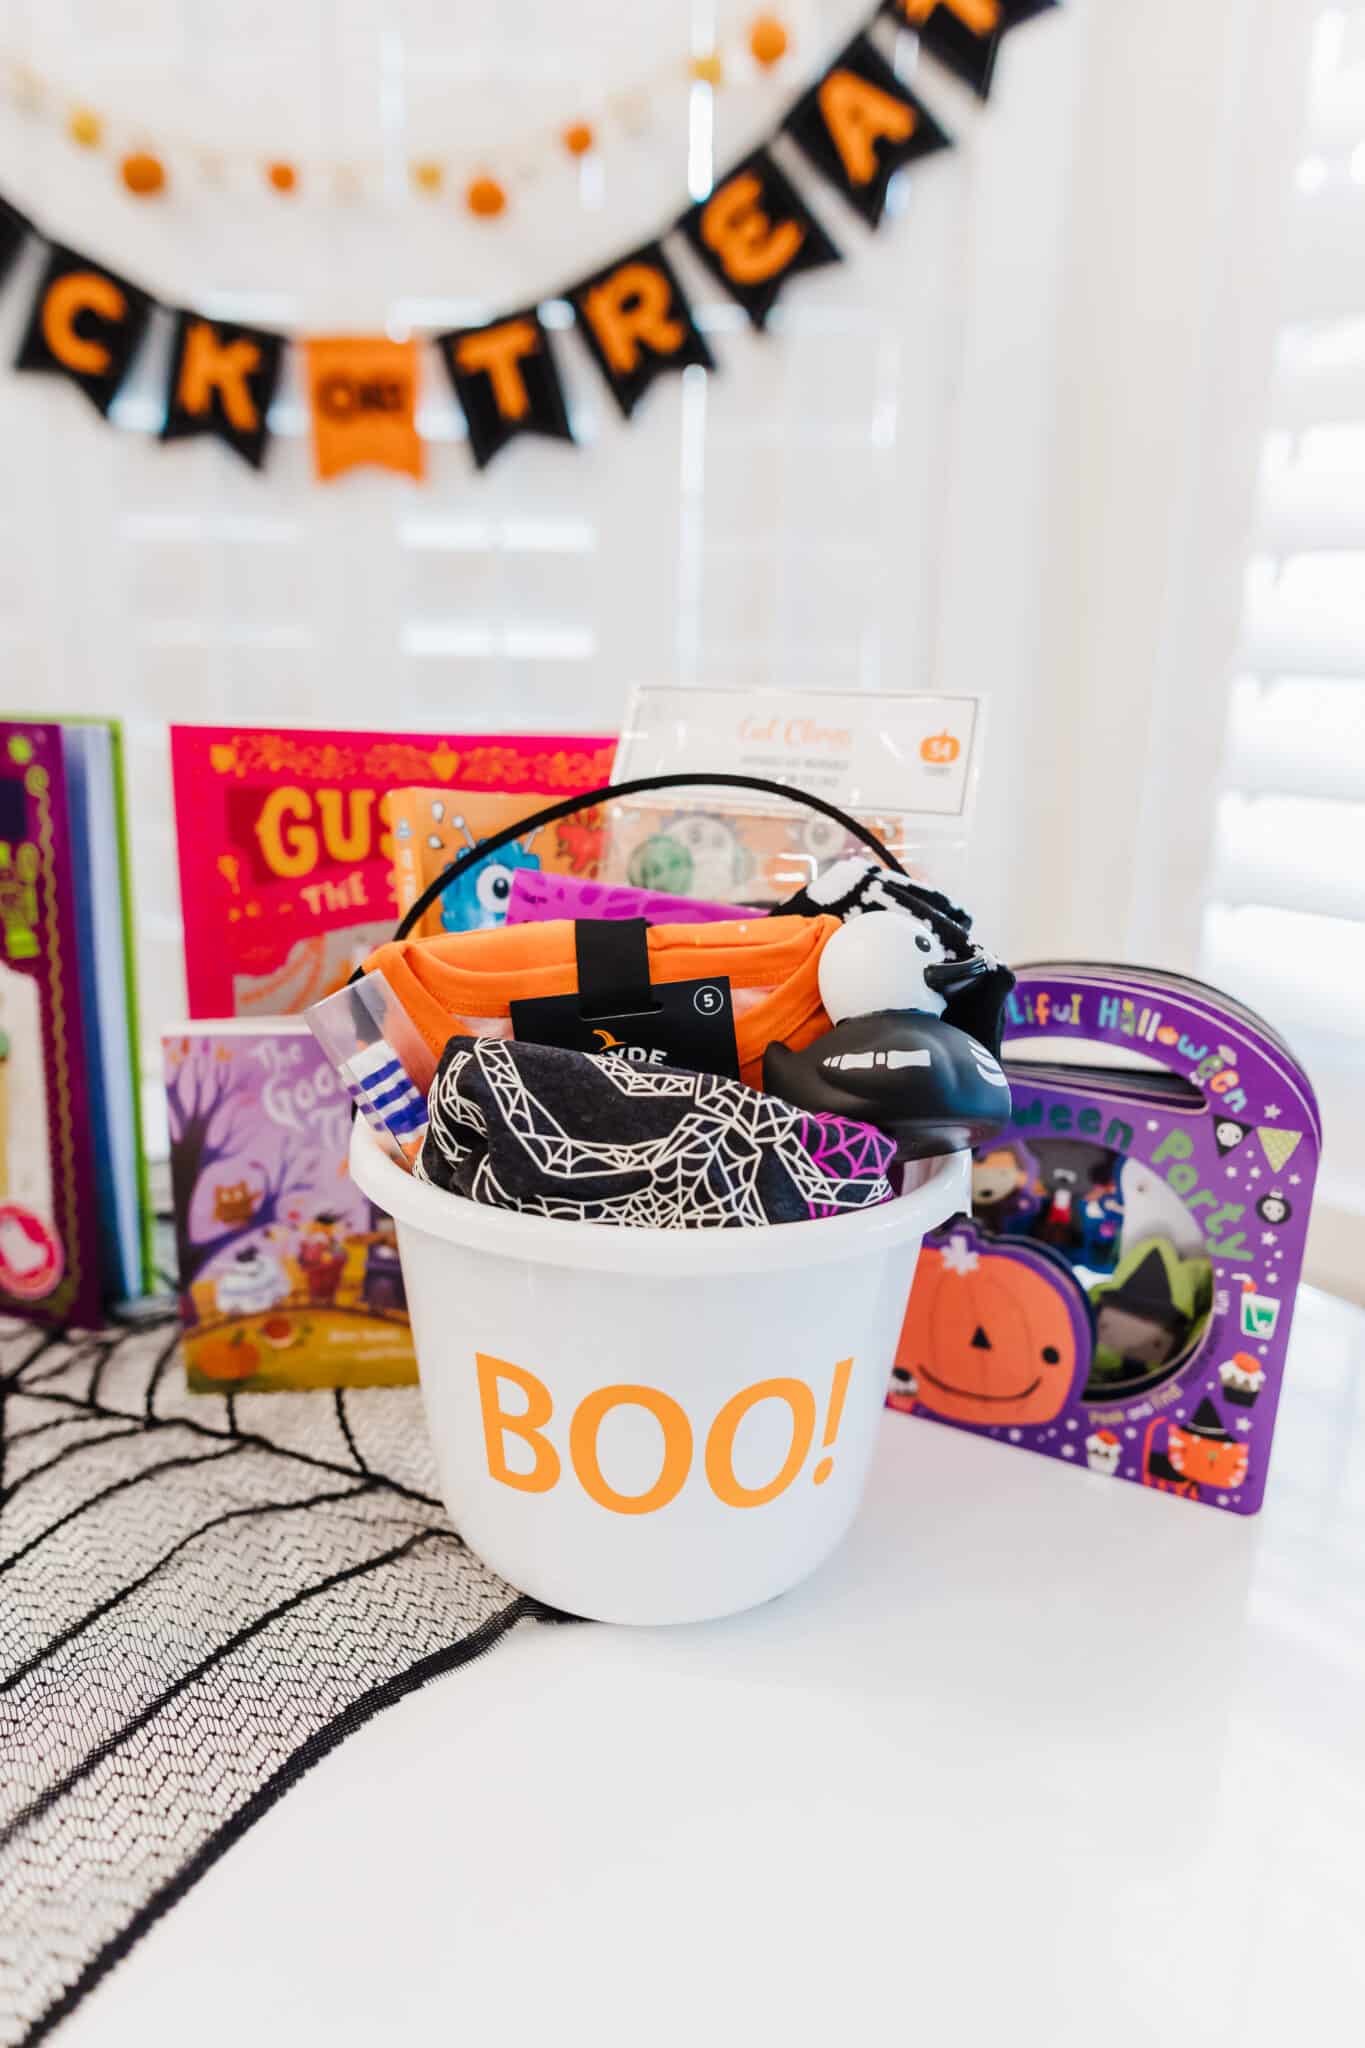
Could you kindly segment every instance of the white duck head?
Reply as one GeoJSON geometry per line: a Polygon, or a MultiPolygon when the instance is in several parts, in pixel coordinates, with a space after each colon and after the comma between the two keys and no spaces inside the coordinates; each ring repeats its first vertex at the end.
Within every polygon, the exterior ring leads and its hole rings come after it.
{"type": "Polygon", "coordinates": [[[912,1010],[942,1017],[947,1000],[925,981],[925,970],[949,960],[948,950],[928,922],[905,912],[876,911],[852,917],[827,942],[818,962],[818,985],[823,1006],[834,1023],[884,1010],[912,1010]]]}

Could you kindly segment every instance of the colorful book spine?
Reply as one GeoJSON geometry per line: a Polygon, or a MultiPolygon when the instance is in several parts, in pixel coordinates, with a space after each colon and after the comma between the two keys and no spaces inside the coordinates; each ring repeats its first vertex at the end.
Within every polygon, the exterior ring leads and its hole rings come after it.
{"type": "MultiPolygon", "coordinates": [[[[109,1293],[122,1290],[102,1247],[98,1167],[118,1168],[129,1232],[127,1287],[141,1281],[137,1210],[139,1148],[134,1132],[119,1160],[110,1161],[93,1104],[97,1082],[131,1092],[130,1072],[100,1065],[96,995],[85,969],[81,911],[92,886],[76,854],[77,819],[70,764],[78,730],[50,722],[0,721],[0,1126],[0,1311],[51,1324],[97,1325],[109,1293]]],[[[111,842],[91,849],[117,894],[120,847],[111,842]]],[[[109,726],[89,727],[99,738],[107,777],[112,756],[109,726]]],[[[121,968],[113,977],[113,1001],[126,1004],[127,986],[121,968]]],[[[112,1012],[104,1020],[106,1042],[112,1042],[116,1020],[112,1012]]],[[[122,922],[111,936],[116,956],[122,939],[122,922]]]]}

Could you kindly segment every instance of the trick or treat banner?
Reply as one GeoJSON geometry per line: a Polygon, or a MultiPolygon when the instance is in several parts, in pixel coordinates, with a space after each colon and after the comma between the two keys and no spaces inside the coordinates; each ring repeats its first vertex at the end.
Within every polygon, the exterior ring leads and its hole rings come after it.
{"type": "MultiPolygon", "coordinates": [[[[953,146],[953,137],[931,108],[936,69],[985,100],[991,92],[1003,43],[1012,31],[1061,0],[883,0],[872,16],[797,97],[774,133],[721,176],[711,191],[642,244],[573,282],[560,281],[538,301],[474,326],[427,337],[286,335],[227,322],[150,293],[92,254],[49,240],[22,209],[0,196],[0,285],[12,288],[18,257],[32,238],[43,256],[13,367],[67,380],[106,418],[145,347],[158,352],[164,443],[210,435],[257,471],[269,462],[272,407],[290,349],[295,352],[310,423],[314,473],[327,482],[365,465],[388,468],[421,483],[427,471],[417,409],[428,376],[447,381],[464,416],[472,461],[480,471],[523,434],[575,442],[557,355],[540,308],[556,301],[623,417],[629,421],[656,382],[690,367],[716,369],[670,243],[762,329],[778,299],[804,275],[842,260],[833,225],[796,185],[785,163],[836,196],[833,207],[877,230],[895,176],[920,177],[930,157],[953,146]],[[913,91],[892,61],[907,36],[930,62],[916,66],[913,91]]],[[[166,169],[154,151],[142,147],[120,165],[127,191],[142,198],[163,191],[166,169]]],[[[497,179],[482,174],[466,190],[469,211],[490,221],[503,213],[507,196],[497,179]]],[[[751,47],[761,65],[772,63],[786,48],[785,30],[768,16],[753,28],[751,47]]],[[[562,129],[561,146],[572,157],[595,145],[592,127],[576,121],[562,129]]],[[[689,73],[714,89],[724,76],[720,57],[692,60],[689,73]]],[[[441,164],[421,162],[411,167],[418,192],[439,190],[441,164]]],[[[294,167],[271,162],[267,182],[278,193],[294,189],[294,167]]],[[[67,127],[77,141],[99,140],[94,116],[79,113],[67,127]]]]}

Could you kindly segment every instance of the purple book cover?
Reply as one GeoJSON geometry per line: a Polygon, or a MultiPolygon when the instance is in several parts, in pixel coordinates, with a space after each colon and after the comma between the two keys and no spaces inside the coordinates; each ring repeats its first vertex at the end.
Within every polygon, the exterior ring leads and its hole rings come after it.
{"type": "Polygon", "coordinates": [[[1011,1126],[978,1148],[973,1165],[973,1211],[925,1239],[888,1396],[891,1405],[1114,1477],[1241,1514],[1261,1507],[1322,1138],[1316,1100],[1301,1067],[1272,1030],[1230,998],[1180,977],[1079,963],[1024,969],[1008,1002],[1004,1051],[1014,1104],[1011,1126]],[[1073,1045],[1079,1062],[1096,1046],[1101,1064],[1061,1065],[1059,1041],[1073,1045]]]}
{"type": "Polygon", "coordinates": [[[291,1022],[254,1029],[198,1024],[163,1039],[177,1255],[188,1381],[195,1392],[398,1384],[417,1378],[395,1233],[390,1219],[367,1200],[348,1174],[351,1099],[323,1050],[304,1024],[291,1022]]]}
{"type": "Polygon", "coordinates": [[[0,722],[0,1130],[0,1311],[45,1322],[98,1325],[102,1309],[95,1175],[85,1097],[80,973],[62,728],[54,724],[0,722]]]}

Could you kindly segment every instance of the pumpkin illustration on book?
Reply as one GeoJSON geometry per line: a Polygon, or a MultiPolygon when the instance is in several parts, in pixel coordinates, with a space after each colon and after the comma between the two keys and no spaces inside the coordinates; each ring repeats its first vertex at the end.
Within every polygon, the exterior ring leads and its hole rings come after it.
{"type": "Polygon", "coordinates": [[[941,1419],[980,1426],[1045,1424],[1055,1419],[1089,1368],[1091,1332],[1079,1293],[1061,1262],[1025,1240],[992,1240],[966,1219],[959,1219],[925,1240],[897,1352],[896,1366],[915,1380],[919,1406],[941,1419]]]}
{"type": "Polygon", "coordinates": [[[1249,1446],[1231,1437],[1211,1399],[1202,1398],[1191,1420],[1184,1422],[1171,1421],[1167,1424],[1165,1453],[1154,1448],[1152,1440],[1157,1424],[1149,1426],[1144,1475],[1145,1483],[1198,1495],[1200,1486],[1235,1491],[1245,1483],[1249,1467],[1249,1446]]]}

